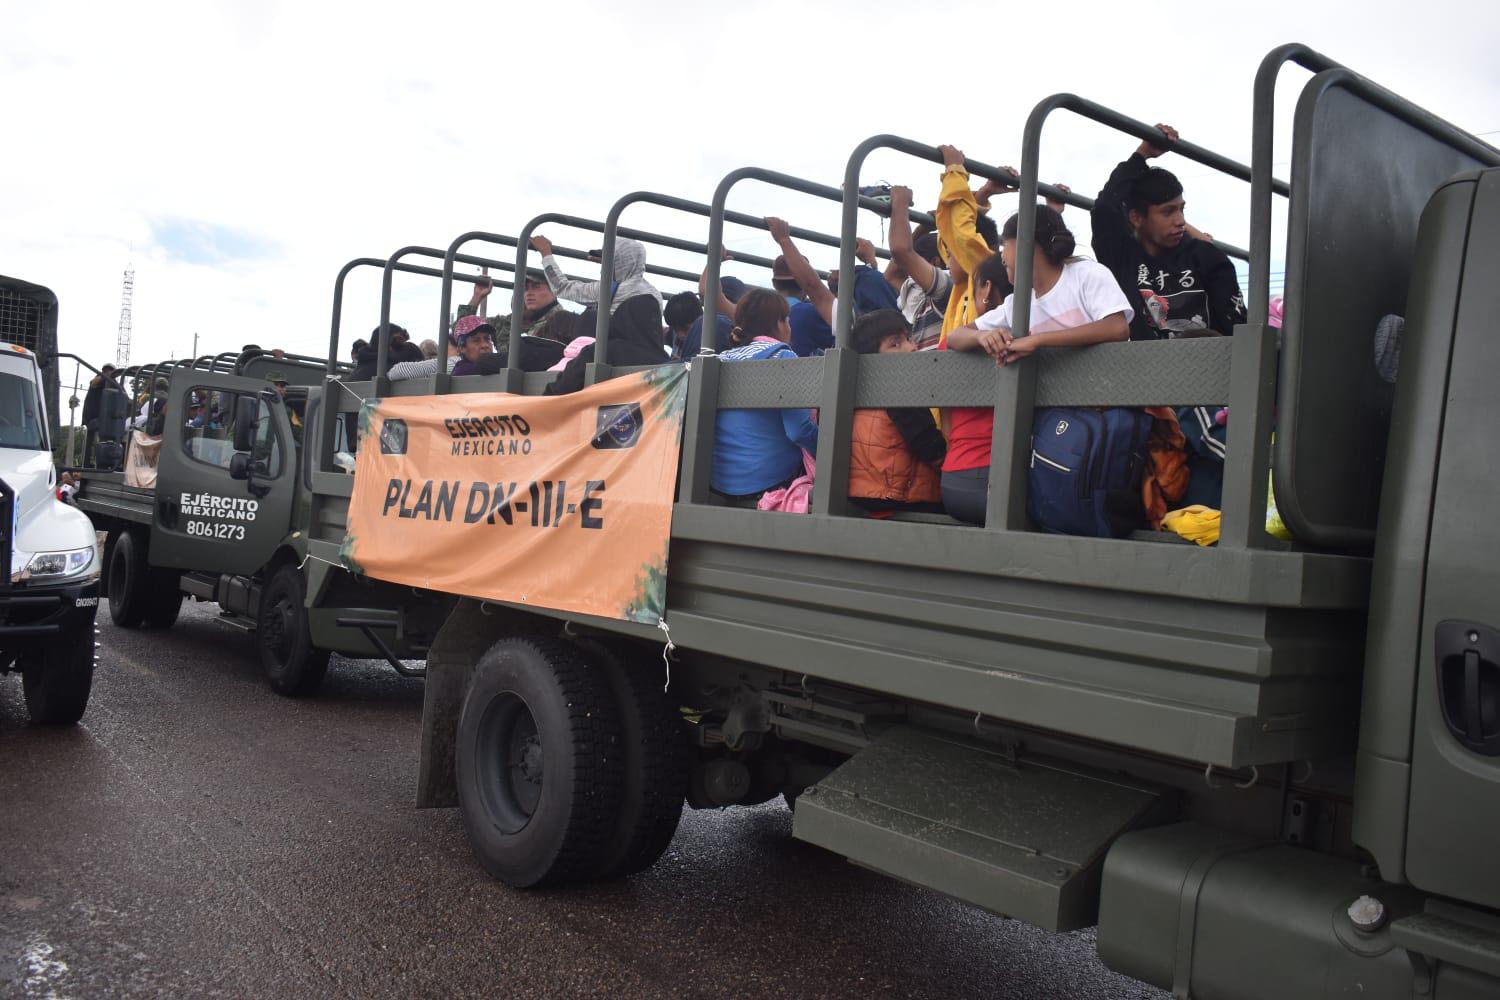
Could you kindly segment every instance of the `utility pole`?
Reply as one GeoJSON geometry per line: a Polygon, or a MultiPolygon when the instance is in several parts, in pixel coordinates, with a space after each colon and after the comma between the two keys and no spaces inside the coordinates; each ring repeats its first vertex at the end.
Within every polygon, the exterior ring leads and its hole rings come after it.
{"type": "Polygon", "coordinates": [[[81,365],[75,362],[75,377],[72,394],[69,400],[70,417],[65,458],[65,465],[70,466],[74,465],[74,452],[76,432],[76,423],[77,409],[79,402],[77,394],[79,387],[81,365]]]}
{"type": "Polygon", "coordinates": [[[193,336],[193,345],[192,356],[195,360],[198,356],[198,345],[199,335],[196,331],[193,336]]]}

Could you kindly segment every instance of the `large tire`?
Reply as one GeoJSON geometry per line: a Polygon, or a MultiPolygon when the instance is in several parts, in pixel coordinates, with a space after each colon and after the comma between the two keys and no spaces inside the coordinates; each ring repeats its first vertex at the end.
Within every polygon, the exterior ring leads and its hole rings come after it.
{"type": "Polygon", "coordinates": [[[312,642],[305,603],[301,572],[293,565],[284,565],[273,573],[261,596],[257,625],[257,637],[262,665],[273,690],[280,694],[293,697],[310,694],[320,686],[326,673],[330,651],[317,649],[312,642]]]}
{"type": "Polygon", "coordinates": [[[510,638],[497,642],[477,662],[459,722],[455,758],[459,808],[474,852],[487,873],[512,886],[524,888],[590,879],[600,874],[603,857],[612,844],[620,810],[620,736],[614,701],[606,675],[565,642],[541,638],[510,638]]]}
{"type": "Polygon", "coordinates": [[[623,877],[643,871],[656,862],[669,846],[678,826],[687,792],[689,768],[687,733],[680,712],[663,690],[661,665],[639,662],[639,658],[621,654],[601,641],[585,638],[575,643],[587,658],[604,670],[619,712],[622,743],[622,793],[620,810],[613,841],[603,856],[603,877],[623,877]]]}
{"type": "Polygon", "coordinates": [[[105,588],[111,619],[116,626],[129,629],[139,628],[145,622],[150,594],[146,586],[147,572],[145,547],[138,536],[127,530],[118,530],[112,534],[108,546],[109,553],[105,581],[105,588]]]}
{"type": "Polygon", "coordinates": [[[144,624],[152,628],[170,628],[179,616],[184,596],[181,590],[181,574],[178,570],[152,569],[146,575],[146,596],[144,614],[144,624]]]}
{"type": "Polygon", "coordinates": [[[76,723],[85,711],[90,693],[95,659],[95,630],[91,617],[87,627],[81,627],[48,643],[45,647],[22,657],[21,662],[24,695],[30,717],[34,723],[45,725],[70,725],[76,723]]]}

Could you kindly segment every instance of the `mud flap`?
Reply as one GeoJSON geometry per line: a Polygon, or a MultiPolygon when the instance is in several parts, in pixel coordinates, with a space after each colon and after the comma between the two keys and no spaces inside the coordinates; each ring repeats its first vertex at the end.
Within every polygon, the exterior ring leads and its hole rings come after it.
{"type": "Polygon", "coordinates": [[[1121,776],[1097,774],[1063,762],[1009,754],[994,745],[972,743],[945,733],[901,726],[886,733],[799,797],[795,809],[793,836],[838,853],[859,864],[1049,930],[1069,930],[1095,923],[1103,858],[1112,841],[1124,831],[1169,820],[1174,803],[1160,789],[1121,776]]]}

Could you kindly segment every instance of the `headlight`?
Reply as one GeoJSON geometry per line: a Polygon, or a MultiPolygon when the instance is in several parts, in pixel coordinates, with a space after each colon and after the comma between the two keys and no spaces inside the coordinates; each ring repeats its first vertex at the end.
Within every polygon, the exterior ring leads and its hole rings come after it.
{"type": "Polygon", "coordinates": [[[94,563],[94,546],[58,552],[45,552],[34,555],[26,568],[16,575],[15,581],[69,578],[84,574],[94,563]]]}

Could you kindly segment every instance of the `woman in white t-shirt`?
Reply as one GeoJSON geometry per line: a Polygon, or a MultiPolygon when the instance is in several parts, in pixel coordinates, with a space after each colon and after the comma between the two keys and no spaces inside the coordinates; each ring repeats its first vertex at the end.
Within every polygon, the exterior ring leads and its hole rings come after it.
{"type": "MultiPolygon", "coordinates": [[[[949,332],[947,344],[949,350],[986,351],[1001,364],[1015,363],[1041,348],[1076,347],[1128,339],[1133,310],[1108,268],[1087,258],[1074,256],[1076,241],[1055,209],[1038,204],[1035,227],[1030,336],[1014,337],[1010,334],[1014,294],[1009,295],[1000,306],[980,316],[975,323],[949,332]]],[[[943,506],[952,517],[982,525],[987,502],[990,443],[993,431],[993,410],[956,411],[950,426],[949,453],[982,451],[984,461],[976,467],[942,473],[943,506]]],[[[1015,282],[1018,216],[1013,215],[1001,230],[1002,254],[1010,281],[1015,282]]]]}

